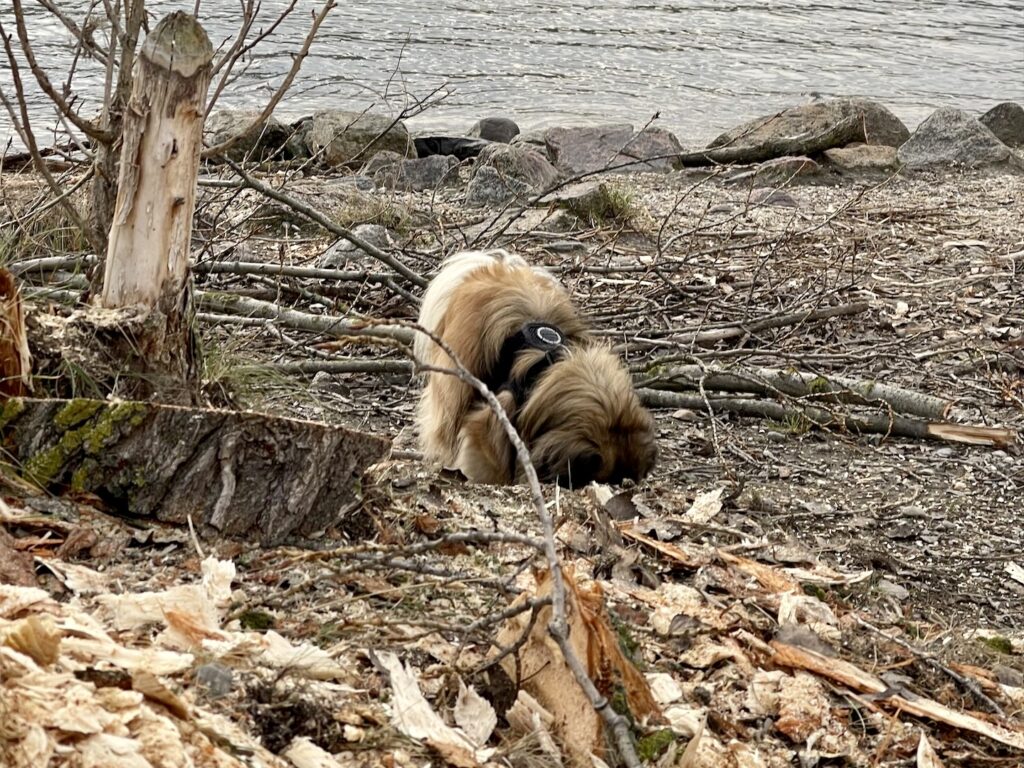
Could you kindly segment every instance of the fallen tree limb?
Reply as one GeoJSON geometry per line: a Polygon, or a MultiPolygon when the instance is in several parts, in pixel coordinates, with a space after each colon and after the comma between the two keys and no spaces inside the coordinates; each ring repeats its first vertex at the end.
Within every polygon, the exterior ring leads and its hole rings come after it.
{"type": "Polygon", "coordinates": [[[242,366],[234,370],[238,372],[265,370],[271,370],[277,373],[288,375],[295,375],[319,373],[338,374],[363,373],[388,374],[407,374],[411,376],[415,371],[410,361],[398,359],[372,360],[326,360],[311,360],[289,363],[273,363],[264,365],[242,366]]]}
{"type": "Polygon", "coordinates": [[[668,368],[641,382],[639,386],[668,391],[696,390],[702,385],[707,390],[750,393],[768,396],[780,394],[826,402],[837,402],[869,405],[884,402],[900,413],[934,419],[947,419],[953,409],[954,401],[873,381],[840,376],[829,376],[786,370],[763,368],[750,371],[704,368],[698,365],[687,365],[668,368]]]}
{"type": "Polygon", "coordinates": [[[291,328],[334,336],[370,336],[388,338],[407,344],[412,344],[413,331],[408,328],[385,325],[364,326],[358,320],[320,315],[316,315],[282,307],[272,303],[226,293],[197,292],[196,297],[201,309],[211,312],[228,314],[273,321],[291,328]]]}
{"type": "Polygon", "coordinates": [[[803,407],[787,406],[774,402],[746,397],[711,397],[706,400],[701,396],[641,388],[638,393],[645,404],[652,407],[683,408],[705,412],[709,406],[714,410],[781,421],[794,421],[799,425],[845,431],[855,434],[874,434],[999,447],[1007,447],[1018,442],[1018,434],[1014,429],[958,424],[924,420],[883,413],[848,415],[810,406],[803,407]]]}
{"type": "Polygon", "coordinates": [[[356,488],[365,467],[387,454],[390,440],[330,425],[253,413],[101,400],[45,400],[14,398],[5,402],[0,433],[26,479],[51,490],[66,488],[95,494],[118,512],[180,524],[189,522],[228,535],[251,536],[270,546],[293,534],[308,535],[338,522],[338,514],[356,500],[356,488]]]}
{"type": "Polygon", "coordinates": [[[729,164],[748,164],[761,162],[779,157],[795,155],[813,155],[834,147],[844,146],[852,142],[864,140],[863,120],[856,117],[848,117],[816,135],[791,137],[769,140],[755,146],[731,146],[705,149],[676,155],[673,159],[677,167],[698,167],[729,164]]]}
{"type": "Polygon", "coordinates": [[[874,695],[874,700],[888,703],[892,706],[918,717],[928,718],[955,728],[973,732],[1019,750],[1024,750],[1024,734],[1018,729],[1012,730],[1004,725],[983,720],[973,715],[953,710],[933,700],[917,696],[909,692],[897,692],[877,677],[842,659],[830,658],[815,652],[777,641],[772,641],[773,660],[776,664],[793,669],[801,669],[842,684],[857,691],[874,695]]]}
{"type": "Polygon", "coordinates": [[[870,304],[866,301],[831,307],[788,313],[714,330],[696,332],[688,336],[670,337],[670,340],[680,343],[703,345],[744,336],[766,330],[836,317],[859,314],[869,310],[870,304]]]}
{"type": "Polygon", "coordinates": [[[227,261],[208,261],[194,264],[192,269],[195,274],[227,274],[246,275],[251,274],[329,280],[344,282],[356,282],[369,281],[383,284],[387,281],[393,279],[393,275],[383,273],[348,271],[324,268],[301,267],[259,262],[227,261]]]}

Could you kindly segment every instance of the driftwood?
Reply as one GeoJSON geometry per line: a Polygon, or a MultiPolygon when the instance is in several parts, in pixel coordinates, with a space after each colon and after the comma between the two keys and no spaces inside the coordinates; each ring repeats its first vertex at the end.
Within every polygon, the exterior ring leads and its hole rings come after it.
{"type": "Polygon", "coordinates": [[[779,157],[795,155],[813,155],[834,147],[844,146],[852,142],[864,140],[863,119],[850,116],[818,134],[777,139],[753,146],[725,147],[713,148],[684,153],[674,156],[673,161],[677,167],[698,167],[731,164],[748,164],[757,163],[779,157]]]}
{"type": "Polygon", "coordinates": [[[768,396],[779,394],[809,399],[818,402],[837,402],[861,404],[886,403],[899,413],[934,419],[947,419],[954,406],[953,401],[869,380],[861,380],[839,376],[826,376],[787,370],[764,368],[748,371],[686,365],[670,367],[643,381],[640,385],[653,389],[675,391],[699,389],[701,385],[707,390],[750,393],[768,396]]]}
{"type": "Polygon", "coordinates": [[[639,393],[643,402],[650,407],[683,408],[705,412],[710,405],[712,410],[729,412],[739,415],[773,419],[782,422],[790,421],[809,428],[815,426],[848,431],[855,434],[877,434],[979,445],[1007,447],[1018,443],[1018,433],[1013,429],[960,424],[938,421],[928,421],[894,414],[878,413],[850,415],[814,407],[789,407],[765,400],[743,397],[710,397],[706,400],[700,396],[642,388],[639,393]]]}
{"type": "Polygon", "coordinates": [[[330,425],[252,413],[97,400],[42,400],[15,398],[5,401],[0,422],[0,435],[26,479],[52,491],[68,489],[93,493],[119,513],[181,524],[190,520],[201,530],[226,535],[251,537],[268,546],[294,535],[309,535],[339,522],[341,514],[357,500],[356,491],[365,467],[385,455],[391,442],[383,438],[330,425]]]}

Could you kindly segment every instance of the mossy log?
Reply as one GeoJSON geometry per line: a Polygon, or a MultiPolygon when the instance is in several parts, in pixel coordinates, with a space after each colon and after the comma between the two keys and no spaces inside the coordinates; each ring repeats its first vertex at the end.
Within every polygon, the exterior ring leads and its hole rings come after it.
{"type": "Polygon", "coordinates": [[[181,524],[191,520],[201,532],[244,537],[272,546],[291,536],[304,536],[338,523],[342,512],[356,501],[364,468],[385,455],[391,444],[387,439],[330,425],[253,413],[127,402],[14,398],[5,401],[0,419],[0,439],[26,479],[53,491],[76,490],[95,494],[117,514],[181,524]]]}

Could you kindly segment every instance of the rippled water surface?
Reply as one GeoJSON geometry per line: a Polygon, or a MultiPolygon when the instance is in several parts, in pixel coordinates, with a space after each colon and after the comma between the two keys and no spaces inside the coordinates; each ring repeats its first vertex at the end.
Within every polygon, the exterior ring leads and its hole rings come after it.
{"type": "MultiPolygon", "coordinates": [[[[738,121],[817,96],[862,95],[881,100],[913,127],[935,107],[951,105],[980,112],[1005,99],[1024,100],[1024,0],[949,2],[938,0],[783,0],[763,2],[584,0],[473,2],[462,0],[342,2],[327,20],[294,89],[279,111],[289,117],[325,107],[363,108],[386,101],[390,111],[400,110],[444,86],[450,95],[411,122],[420,129],[462,130],[483,114],[508,114],[526,127],[557,123],[620,120],[641,124],[660,112],[659,124],[676,131],[685,144],[705,140],[738,121]]],[[[225,107],[262,105],[289,66],[316,3],[298,0],[297,12],[275,31],[220,101],[225,107]]],[[[39,58],[60,81],[72,52],[70,36],[32,0],[23,0],[29,14],[28,27],[39,58]]],[[[202,0],[200,16],[216,46],[231,35],[239,15],[239,0],[202,0]]],[[[82,100],[94,105],[101,91],[102,72],[82,66],[74,85],[82,100]]],[[[153,16],[194,4],[153,0],[148,5],[153,16]]],[[[264,26],[287,4],[281,0],[262,0],[264,26]]],[[[61,0],[58,5],[77,18],[90,3],[61,0]]],[[[11,0],[0,0],[0,21],[12,28],[11,0]]],[[[6,115],[0,115],[0,135],[12,132],[6,115]]],[[[11,76],[5,61],[1,84],[7,92],[11,76]]],[[[39,96],[33,96],[34,113],[41,114],[39,96]]]]}

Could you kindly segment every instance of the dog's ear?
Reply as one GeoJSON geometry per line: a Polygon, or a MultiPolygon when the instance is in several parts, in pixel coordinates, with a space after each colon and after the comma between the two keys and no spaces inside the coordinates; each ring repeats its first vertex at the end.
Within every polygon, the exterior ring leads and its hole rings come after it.
{"type": "MultiPolygon", "coordinates": [[[[470,481],[478,483],[507,484],[514,482],[516,468],[514,448],[498,418],[486,403],[481,403],[472,409],[463,421],[459,437],[459,452],[457,464],[470,481]]],[[[507,414],[513,414],[515,407],[514,396],[509,392],[502,392],[497,397],[507,414]]]]}

